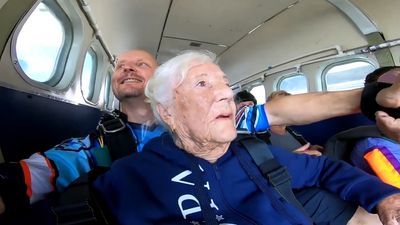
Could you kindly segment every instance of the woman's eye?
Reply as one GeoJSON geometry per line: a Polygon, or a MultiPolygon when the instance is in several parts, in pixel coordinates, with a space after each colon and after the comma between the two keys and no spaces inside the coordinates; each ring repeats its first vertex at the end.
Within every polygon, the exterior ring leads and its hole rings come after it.
{"type": "Polygon", "coordinates": [[[204,81],[200,81],[195,85],[198,86],[202,87],[206,86],[206,82],[204,81]]]}

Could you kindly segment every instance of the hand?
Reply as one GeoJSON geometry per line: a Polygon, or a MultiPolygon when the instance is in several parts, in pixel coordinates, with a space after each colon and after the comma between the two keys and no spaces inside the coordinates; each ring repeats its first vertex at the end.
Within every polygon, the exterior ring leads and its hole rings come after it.
{"type": "Polygon", "coordinates": [[[398,142],[400,142],[400,118],[396,119],[390,116],[386,113],[382,111],[378,111],[375,113],[376,123],[376,124],[379,130],[386,136],[398,142]]]}
{"type": "Polygon", "coordinates": [[[392,86],[389,87],[381,90],[377,95],[376,98],[377,103],[382,106],[389,108],[396,108],[400,107],[400,74],[396,79],[392,86]]]}
{"type": "Polygon", "coordinates": [[[294,150],[293,152],[295,153],[302,154],[312,155],[316,156],[320,156],[323,154],[318,150],[319,146],[322,150],[322,147],[317,145],[310,146],[310,143],[308,143],[299,148],[294,150]]]}
{"type": "Polygon", "coordinates": [[[5,209],[5,205],[0,195],[0,216],[3,212],[4,214],[5,209]]]}
{"type": "Polygon", "coordinates": [[[384,225],[400,225],[400,194],[398,193],[399,194],[394,194],[382,200],[377,206],[377,207],[379,218],[384,225]]]}
{"type": "Polygon", "coordinates": [[[309,149],[312,150],[316,150],[320,152],[323,152],[324,148],[322,146],[318,145],[311,145],[309,149]]]}

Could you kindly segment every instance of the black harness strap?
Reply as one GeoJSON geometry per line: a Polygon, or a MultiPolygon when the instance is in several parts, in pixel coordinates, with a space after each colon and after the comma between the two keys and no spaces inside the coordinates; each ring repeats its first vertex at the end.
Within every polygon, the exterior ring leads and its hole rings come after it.
{"type": "Polygon", "coordinates": [[[238,140],[246,149],[262,173],[263,175],[280,195],[280,196],[303,212],[307,217],[308,215],[303,207],[300,203],[296,198],[292,190],[291,183],[290,184],[291,178],[285,167],[279,164],[272,154],[267,144],[261,140],[252,136],[248,135],[239,137],[238,140]]]}
{"type": "Polygon", "coordinates": [[[293,137],[302,145],[304,145],[308,143],[308,141],[301,135],[297,133],[292,129],[288,127],[286,127],[286,131],[293,137]]]}
{"type": "MultiPolygon", "coordinates": [[[[68,187],[68,189],[54,197],[53,202],[53,212],[56,216],[58,225],[94,225],[115,224],[114,219],[108,211],[106,205],[102,200],[101,196],[96,193],[91,186],[92,182],[101,174],[105,172],[110,168],[107,167],[96,167],[88,174],[79,178],[79,179],[68,187]]],[[[111,161],[114,161],[120,158],[131,154],[138,151],[136,149],[137,144],[136,139],[127,125],[127,119],[126,115],[116,110],[112,113],[103,115],[97,127],[97,132],[94,136],[103,138],[104,144],[109,150],[111,161]]]]}
{"type": "MultiPolygon", "coordinates": [[[[199,200],[203,215],[203,217],[207,225],[218,225],[217,221],[216,220],[215,214],[211,207],[209,203],[209,196],[204,187],[200,185],[197,184],[199,184],[198,182],[195,186],[197,196],[199,197],[199,200]]],[[[189,155],[188,156],[191,161],[191,169],[195,177],[196,181],[200,182],[203,180],[202,177],[201,173],[198,167],[198,164],[194,158],[189,155]]]]}
{"type": "Polygon", "coordinates": [[[257,116],[257,111],[258,109],[256,105],[255,105],[251,108],[253,108],[252,113],[251,122],[251,126],[252,126],[250,130],[253,133],[255,133],[256,128],[255,127],[256,124],[255,124],[257,116]]]}
{"type": "Polygon", "coordinates": [[[120,158],[131,154],[136,152],[137,142],[136,138],[131,132],[128,126],[126,125],[127,121],[127,116],[116,109],[112,114],[104,114],[101,119],[97,128],[98,132],[104,137],[105,144],[109,149],[111,160],[114,161],[120,158]]]}

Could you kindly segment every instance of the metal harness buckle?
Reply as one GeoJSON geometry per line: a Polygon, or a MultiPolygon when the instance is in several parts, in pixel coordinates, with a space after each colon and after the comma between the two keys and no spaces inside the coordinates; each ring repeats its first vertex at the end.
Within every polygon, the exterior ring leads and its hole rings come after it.
{"type": "Polygon", "coordinates": [[[124,129],[125,129],[126,125],[125,124],[122,120],[123,119],[117,118],[112,118],[114,119],[104,122],[100,121],[98,125],[103,131],[105,133],[115,133],[124,129]],[[107,124],[105,127],[104,123],[108,123],[107,124]],[[109,128],[106,128],[107,127],[109,128]],[[110,128],[111,127],[113,128],[110,128]]]}

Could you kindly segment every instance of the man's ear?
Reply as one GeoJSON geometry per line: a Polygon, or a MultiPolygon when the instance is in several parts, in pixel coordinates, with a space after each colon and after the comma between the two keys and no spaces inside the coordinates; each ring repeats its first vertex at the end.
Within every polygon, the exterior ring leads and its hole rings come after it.
{"type": "Polygon", "coordinates": [[[173,130],[175,129],[175,125],[174,118],[172,115],[172,114],[168,108],[160,104],[157,104],[157,110],[161,118],[164,122],[165,123],[169,126],[171,130],[173,130]]]}

